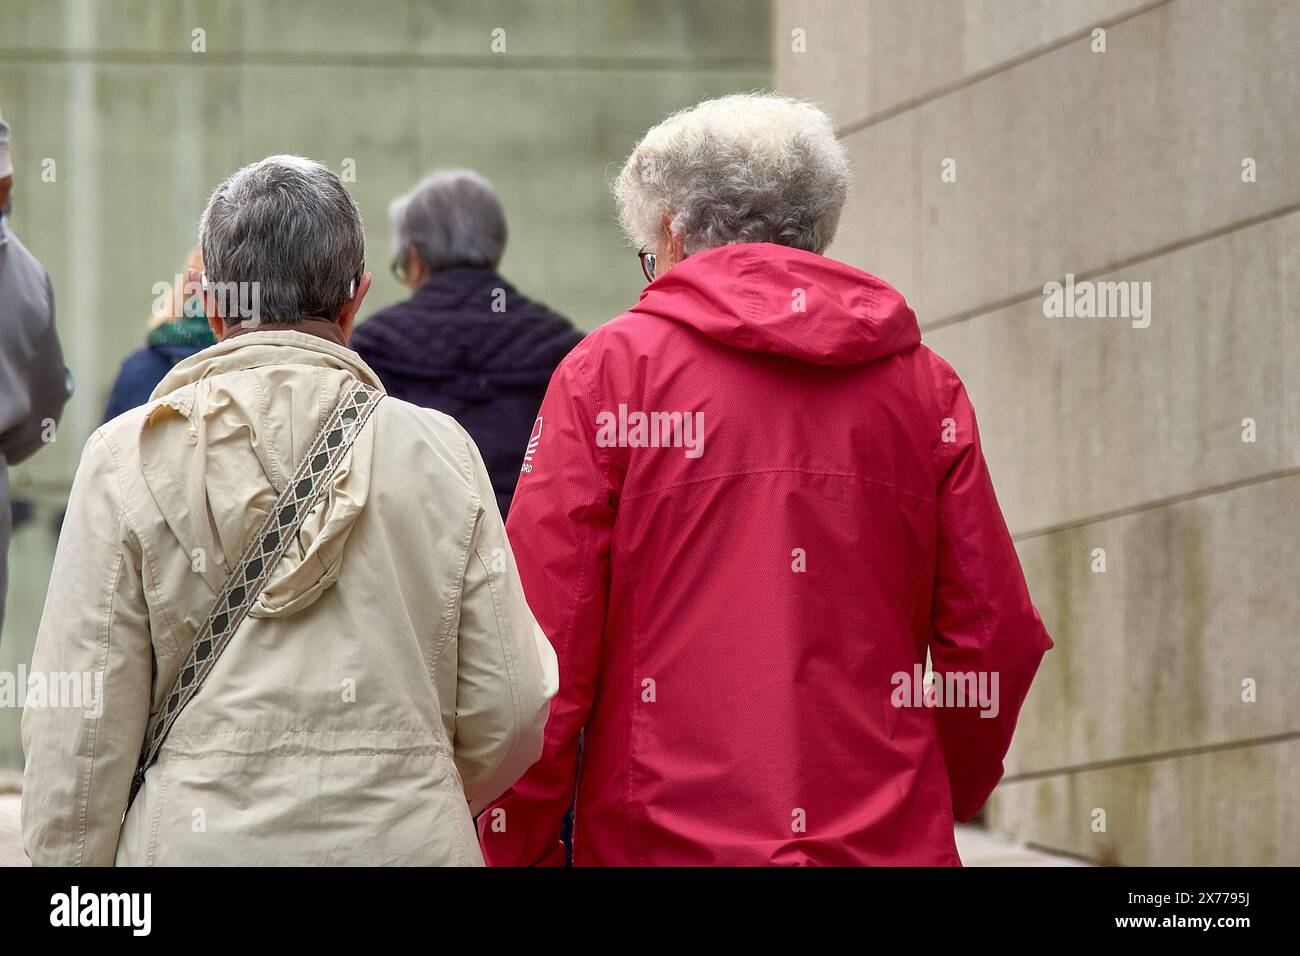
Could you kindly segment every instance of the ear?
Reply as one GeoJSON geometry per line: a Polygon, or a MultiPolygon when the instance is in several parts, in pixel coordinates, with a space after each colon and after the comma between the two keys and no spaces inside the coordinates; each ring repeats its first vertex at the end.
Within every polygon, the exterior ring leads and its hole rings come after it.
{"type": "Polygon", "coordinates": [[[225,337],[228,331],[224,319],[220,316],[217,305],[217,297],[209,290],[204,288],[202,282],[202,273],[198,270],[191,268],[186,272],[186,292],[193,290],[200,298],[203,304],[204,313],[215,338],[220,341],[225,337]]]}
{"type": "Polygon", "coordinates": [[[673,232],[671,226],[672,218],[669,213],[664,212],[661,221],[661,229],[659,241],[656,246],[657,252],[656,273],[660,274],[686,258],[683,240],[681,236],[673,232]]]}
{"type": "Polygon", "coordinates": [[[670,242],[672,250],[674,263],[679,263],[685,259],[686,255],[684,251],[684,242],[681,235],[670,233],[670,242]]]}
{"type": "Polygon", "coordinates": [[[417,290],[423,286],[429,277],[428,270],[420,256],[418,251],[413,245],[407,249],[406,260],[403,266],[403,274],[406,278],[406,285],[413,290],[417,290]]]}
{"type": "Polygon", "coordinates": [[[344,302],[336,321],[341,330],[342,336],[345,342],[349,340],[354,326],[356,315],[365,296],[369,290],[372,282],[372,273],[366,272],[362,274],[352,297],[344,302]]]}

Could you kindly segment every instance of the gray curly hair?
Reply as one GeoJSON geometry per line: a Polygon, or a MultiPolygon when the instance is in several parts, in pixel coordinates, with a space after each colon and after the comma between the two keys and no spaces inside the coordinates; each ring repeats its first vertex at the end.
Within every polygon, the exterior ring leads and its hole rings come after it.
{"type": "Polygon", "coordinates": [[[620,223],[633,244],[654,244],[667,214],[672,232],[681,236],[686,254],[731,243],[770,242],[821,254],[832,241],[849,188],[849,161],[845,147],[836,136],[829,116],[814,104],[778,94],[746,93],[707,100],[672,115],[647,132],[628,158],[613,185],[620,223]]]}

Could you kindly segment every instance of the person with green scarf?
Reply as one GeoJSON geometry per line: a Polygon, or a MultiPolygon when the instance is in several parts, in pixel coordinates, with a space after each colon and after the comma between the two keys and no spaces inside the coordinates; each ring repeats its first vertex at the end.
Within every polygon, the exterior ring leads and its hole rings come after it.
{"type": "MultiPolygon", "coordinates": [[[[171,368],[184,359],[214,344],[215,340],[203,311],[201,299],[196,296],[185,299],[182,291],[178,290],[168,313],[153,318],[145,346],[129,355],[122,364],[111,391],[103,418],[106,422],[129,410],[147,402],[153,390],[171,368]]],[[[197,248],[191,255],[188,267],[202,269],[197,248]]]]}

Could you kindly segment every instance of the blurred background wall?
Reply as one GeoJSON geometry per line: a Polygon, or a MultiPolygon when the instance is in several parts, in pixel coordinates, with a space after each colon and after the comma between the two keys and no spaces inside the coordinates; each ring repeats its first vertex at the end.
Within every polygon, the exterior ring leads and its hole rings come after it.
{"type": "Polygon", "coordinates": [[[879,274],[903,291],[919,315],[924,341],[955,365],[975,402],[990,467],[1037,606],[1055,640],[1022,715],[1004,781],[985,810],[989,823],[1031,843],[1120,864],[1300,864],[1300,696],[1297,692],[1300,548],[1300,162],[1300,5],[1288,0],[1073,0],[775,0],[775,86],[829,107],[856,164],[856,189],[830,255],[879,274]],[[1121,318],[1047,318],[1043,286],[1071,272],[1078,280],[1150,282],[1150,327],[1121,318]]]}
{"type": "MultiPolygon", "coordinates": [[[[342,173],[349,159],[356,170],[349,188],[361,209],[367,232],[367,264],[376,277],[362,314],[405,297],[389,273],[388,202],[434,166],[471,166],[495,183],[507,210],[511,235],[501,272],[521,289],[589,329],[633,305],[644,284],[635,252],[619,236],[606,183],[641,134],[668,113],[710,96],[771,85],[771,8],[768,0],[515,0],[0,0],[0,111],[13,129],[14,229],[50,272],[55,286],[57,323],[78,390],[63,417],[57,441],[10,475],[18,523],[11,546],[8,603],[0,649],[0,671],[13,672],[29,658],[51,568],[59,518],[82,445],[99,422],[119,360],[143,343],[155,282],[171,282],[196,241],[197,219],[217,182],[241,165],[277,152],[310,155],[342,173]],[[53,161],[53,182],[41,181],[47,159],[53,161]],[[206,52],[195,52],[198,29],[206,52]]],[[[0,768],[21,766],[17,708],[0,708],[0,768]]]]}

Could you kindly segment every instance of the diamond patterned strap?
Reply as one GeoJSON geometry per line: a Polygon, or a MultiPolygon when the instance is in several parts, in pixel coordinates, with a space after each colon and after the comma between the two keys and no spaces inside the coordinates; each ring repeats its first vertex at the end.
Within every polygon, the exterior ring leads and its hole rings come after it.
{"type": "Polygon", "coordinates": [[[303,522],[321,496],[329,479],[339,466],[384,393],[380,390],[355,381],[341,399],[274,503],[269,514],[225,582],[208,617],[196,635],[191,651],[159,709],[150,716],[127,807],[134,799],[176,718],[198,691],[228,643],[249,612],[291,542],[295,540],[303,522]]]}

